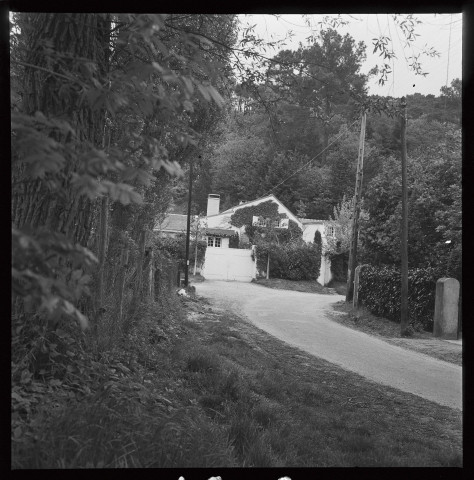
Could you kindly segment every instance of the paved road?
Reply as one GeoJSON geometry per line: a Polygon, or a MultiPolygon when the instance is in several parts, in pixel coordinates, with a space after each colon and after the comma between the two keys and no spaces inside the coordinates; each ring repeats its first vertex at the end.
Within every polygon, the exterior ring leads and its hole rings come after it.
{"type": "Polygon", "coordinates": [[[462,367],[389,344],[377,338],[343,326],[328,319],[324,313],[332,309],[331,304],[343,299],[341,295],[323,295],[272,289],[250,283],[215,281],[206,281],[196,285],[196,293],[211,300],[218,307],[231,310],[248,318],[252,323],[276,337],[309,353],[377,382],[414,394],[443,405],[462,410],[462,367]]]}

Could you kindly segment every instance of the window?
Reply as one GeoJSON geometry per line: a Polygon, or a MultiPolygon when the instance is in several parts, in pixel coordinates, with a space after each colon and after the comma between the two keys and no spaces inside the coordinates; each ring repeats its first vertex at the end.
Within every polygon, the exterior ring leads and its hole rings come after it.
{"type": "Polygon", "coordinates": [[[253,224],[254,226],[265,227],[267,226],[267,221],[266,219],[262,217],[258,217],[254,216],[253,219],[253,224]]]}
{"type": "Polygon", "coordinates": [[[280,219],[271,220],[270,218],[266,218],[259,216],[253,216],[253,220],[252,223],[254,226],[263,227],[268,227],[272,224],[274,228],[279,228],[281,227],[280,223],[280,219]]]}
{"type": "Polygon", "coordinates": [[[209,236],[207,241],[207,245],[210,247],[221,247],[221,238],[219,237],[209,236]]]}
{"type": "Polygon", "coordinates": [[[335,230],[334,226],[327,226],[326,228],[327,232],[327,236],[330,237],[334,237],[335,235],[335,230]]]}

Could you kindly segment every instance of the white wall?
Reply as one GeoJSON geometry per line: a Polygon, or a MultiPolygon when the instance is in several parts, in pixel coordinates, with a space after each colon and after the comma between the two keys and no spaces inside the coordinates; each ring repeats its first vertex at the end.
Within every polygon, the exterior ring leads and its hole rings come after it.
{"type": "Polygon", "coordinates": [[[325,233],[324,224],[320,223],[322,224],[311,224],[305,225],[305,227],[303,231],[303,240],[308,243],[313,243],[314,239],[315,232],[318,230],[320,231],[323,243],[325,242],[325,233]]]}
{"type": "Polygon", "coordinates": [[[217,248],[207,247],[206,252],[205,261],[201,273],[206,279],[249,282],[256,277],[256,263],[252,259],[252,251],[244,249],[224,248],[217,248]]]}
{"type": "Polygon", "coordinates": [[[321,255],[321,263],[320,274],[317,280],[321,285],[325,286],[332,280],[331,263],[329,257],[325,255],[321,255]]]}
{"type": "MultiPolygon", "coordinates": [[[[303,233],[303,240],[308,243],[314,243],[314,236],[316,231],[320,231],[321,233],[323,248],[326,242],[324,223],[319,223],[317,224],[306,224],[303,233]]],[[[320,284],[324,286],[328,284],[332,280],[332,275],[330,265],[331,265],[330,261],[328,257],[322,254],[321,257],[321,263],[320,274],[317,280],[320,284]]]]}

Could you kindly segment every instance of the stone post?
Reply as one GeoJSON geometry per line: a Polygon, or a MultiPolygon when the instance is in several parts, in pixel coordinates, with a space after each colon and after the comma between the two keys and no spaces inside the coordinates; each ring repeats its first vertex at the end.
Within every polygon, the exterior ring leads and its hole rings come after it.
{"type": "Polygon", "coordinates": [[[433,336],[445,339],[457,339],[458,335],[458,312],[459,286],[459,281],[453,278],[442,278],[437,281],[436,290],[433,336]]]}

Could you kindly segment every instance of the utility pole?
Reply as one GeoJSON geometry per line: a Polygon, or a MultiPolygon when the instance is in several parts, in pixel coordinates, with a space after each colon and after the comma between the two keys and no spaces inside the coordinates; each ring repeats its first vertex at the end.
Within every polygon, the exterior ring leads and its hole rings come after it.
{"type": "Polygon", "coordinates": [[[357,248],[358,232],[360,208],[363,174],[363,164],[365,141],[366,117],[366,113],[365,110],[362,114],[357,166],[353,211],[352,234],[349,258],[346,302],[353,300],[354,288],[354,281],[355,269],[357,265],[357,248]]]}
{"type": "Polygon", "coordinates": [[[196,276],[197,270],[197,264],[198,246],[198,232],[199,222],[199,218],[197,218],[196,221],[197,223],[195,233],[195,259],[194,264],[193,275],[196,276]]]}
{"type": "Polygon", "coordinates": [[[193,158],[191,155],[190,160],[189,185],[188,194],[188,199],[187,222],[186,244],[185,261],[186,259],[185,273],[184,286],[186,287],[188,286],[189,266],[189,257],[190,235],[190,223],[191,215],[192,193],[193,167],[193,158]]]}
{"type": "Polygon", "coordinates": [[[402,177],[402,204],[401,237],[401,323],[401,335],[403,336],[407,333],[408,325],[408,206],[407,183],[407,160],[406,137],[406,99],[402,96],[401,103],[401,155],[402,177]]]}

